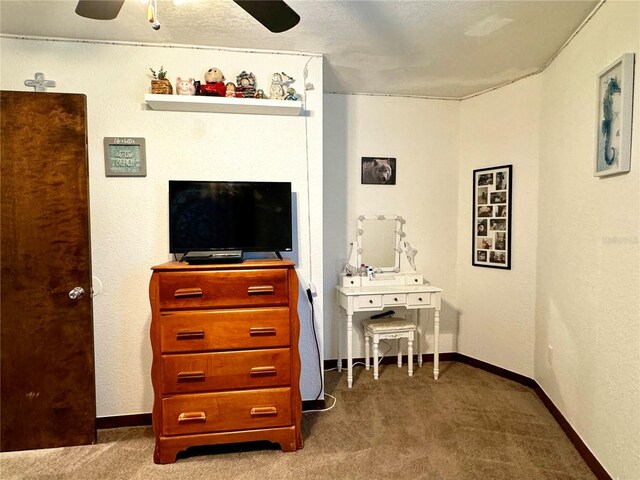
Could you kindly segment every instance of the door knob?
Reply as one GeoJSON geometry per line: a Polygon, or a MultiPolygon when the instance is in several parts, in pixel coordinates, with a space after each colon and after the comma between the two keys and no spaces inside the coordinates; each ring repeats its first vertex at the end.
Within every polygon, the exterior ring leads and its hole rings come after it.
{"type": "Polygon", "coordinates": [[[77,300],[83,297],[85,293],[84,289],[81,287],[74,287],[69,293],[69,297],[73,300],[77,300]]]}

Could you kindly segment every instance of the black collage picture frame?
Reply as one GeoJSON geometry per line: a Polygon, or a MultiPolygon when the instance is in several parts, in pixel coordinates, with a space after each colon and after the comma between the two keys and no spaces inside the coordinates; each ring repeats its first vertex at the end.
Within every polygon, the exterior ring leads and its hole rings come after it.
{"type": "Polygon", "coordinates": [[[472,250],[472,265],[476,266],[507,269],[511,269],[512,169],[512,165],[504,165],[502,166],[473,170],[473,213],[472,250]]]}

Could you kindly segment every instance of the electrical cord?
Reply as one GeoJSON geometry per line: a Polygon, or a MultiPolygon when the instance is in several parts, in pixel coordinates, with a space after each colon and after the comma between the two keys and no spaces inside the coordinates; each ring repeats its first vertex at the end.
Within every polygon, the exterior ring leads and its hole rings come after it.
{"type": "Polygon", "coordinates": [[[325,393],[325,396],[329,397],[334,400],[330,407],[325,408],[323,409],[319,409],[305,410],[301,413],[318,412],[325,412],[330,410],[334,408],[337,402],[337,398],[327,393],[325,393]]]}
{"type": "MultiPolygon", "coordinates": [[[[309,142],[307,106],[307,89],[308,65],[314,57],[309,57],[303,68],[303,72],[304,92],[302,96],[303,109],[304,113],[305,145],[306,167],[307,220],[309,264],[309,282],[313,283],[313,260],[311,255],[312,245],[311,220],[311,204],[310,181],[309,148],[309,142]]],[[[323,392],[324,388],[323,376],[318,338],[315,325],[315,310],[313,300],[313,293],[310,287],[306,291],[311,308],[311,321],[314,337],[317,354],[319,375],[320,379],[320,389],[315,399],[317,402],[323,392]]]]}
{"type": "Polygon", "coordinates": [[[315,325],[315,312],[313,300],[313,296],[310,287],[306,291],[307,295],[311,308],[311,323],[314,336],[315,343],[317,354],[319,376],[320,378],[320,389],[317,396],[316,395],[315,401],[319,401],[318,400],[323,392],[324,386],[320,353],[319,348],[319,344],[316,330],[315,325]]]}
{"type": "MultiPolygon", "coordinates": [[[[382,340],[378,343],[381,343],[385,344],[388,348],[382,354],[379,358],[378,363],[379,366],[386,354],[390,351],[392,347],[386,341],[382,340]]],[[[364,362],[354,362],[353,364],[352,362],[352,367],[359,365],[366,366],[364,362]]],[[[327,372],[337,370],[337,366],[329,369],[325,369],[324,372],[327,372]]]]}

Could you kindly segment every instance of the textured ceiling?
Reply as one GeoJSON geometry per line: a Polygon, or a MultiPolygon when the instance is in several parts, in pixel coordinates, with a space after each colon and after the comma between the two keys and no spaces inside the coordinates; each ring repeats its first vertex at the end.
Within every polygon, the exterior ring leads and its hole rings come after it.
{"type": "Polygon", "coordinates": [[[461,98],[504,84],[536,72],[545,66],[599,4],[599,0],[559,1],[454,1],[416,1],[384,0],[371,1],[333,0],[291,0],[287,2],[301,17],[300,23],[290,31],[278,34],[271,33],[230,0],[158,0],[158,7],[161,29],[155,32],[146,19],[146,2],[138,0],[127,0],[116,20],[104,21],[87,19],[75,15],[76,0],[19,1],[1,0],[0,5],[0,34],[63,38],[191,45],[319,53],[326,58],[324,86],[325,92],[404,95],[434,97],[461,98]]]}

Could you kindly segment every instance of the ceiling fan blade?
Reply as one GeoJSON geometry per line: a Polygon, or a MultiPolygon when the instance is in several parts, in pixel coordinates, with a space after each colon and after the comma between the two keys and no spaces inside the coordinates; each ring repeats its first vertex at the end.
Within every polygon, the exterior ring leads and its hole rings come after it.
{"type": "Polygon", "coordinates": [[[78,15],[88,18],[100,20],[108,20],[115,19],[123,5],[125,0],[78,0],[78,1],[75,11],[78,15]]]}
{"type": "Polygon", "coordinates": [[[299,15],[282,0],[235,0],[233,1],[273,33],[280,33],[290,29],[299,23],[300,19],[299,15]]]}

